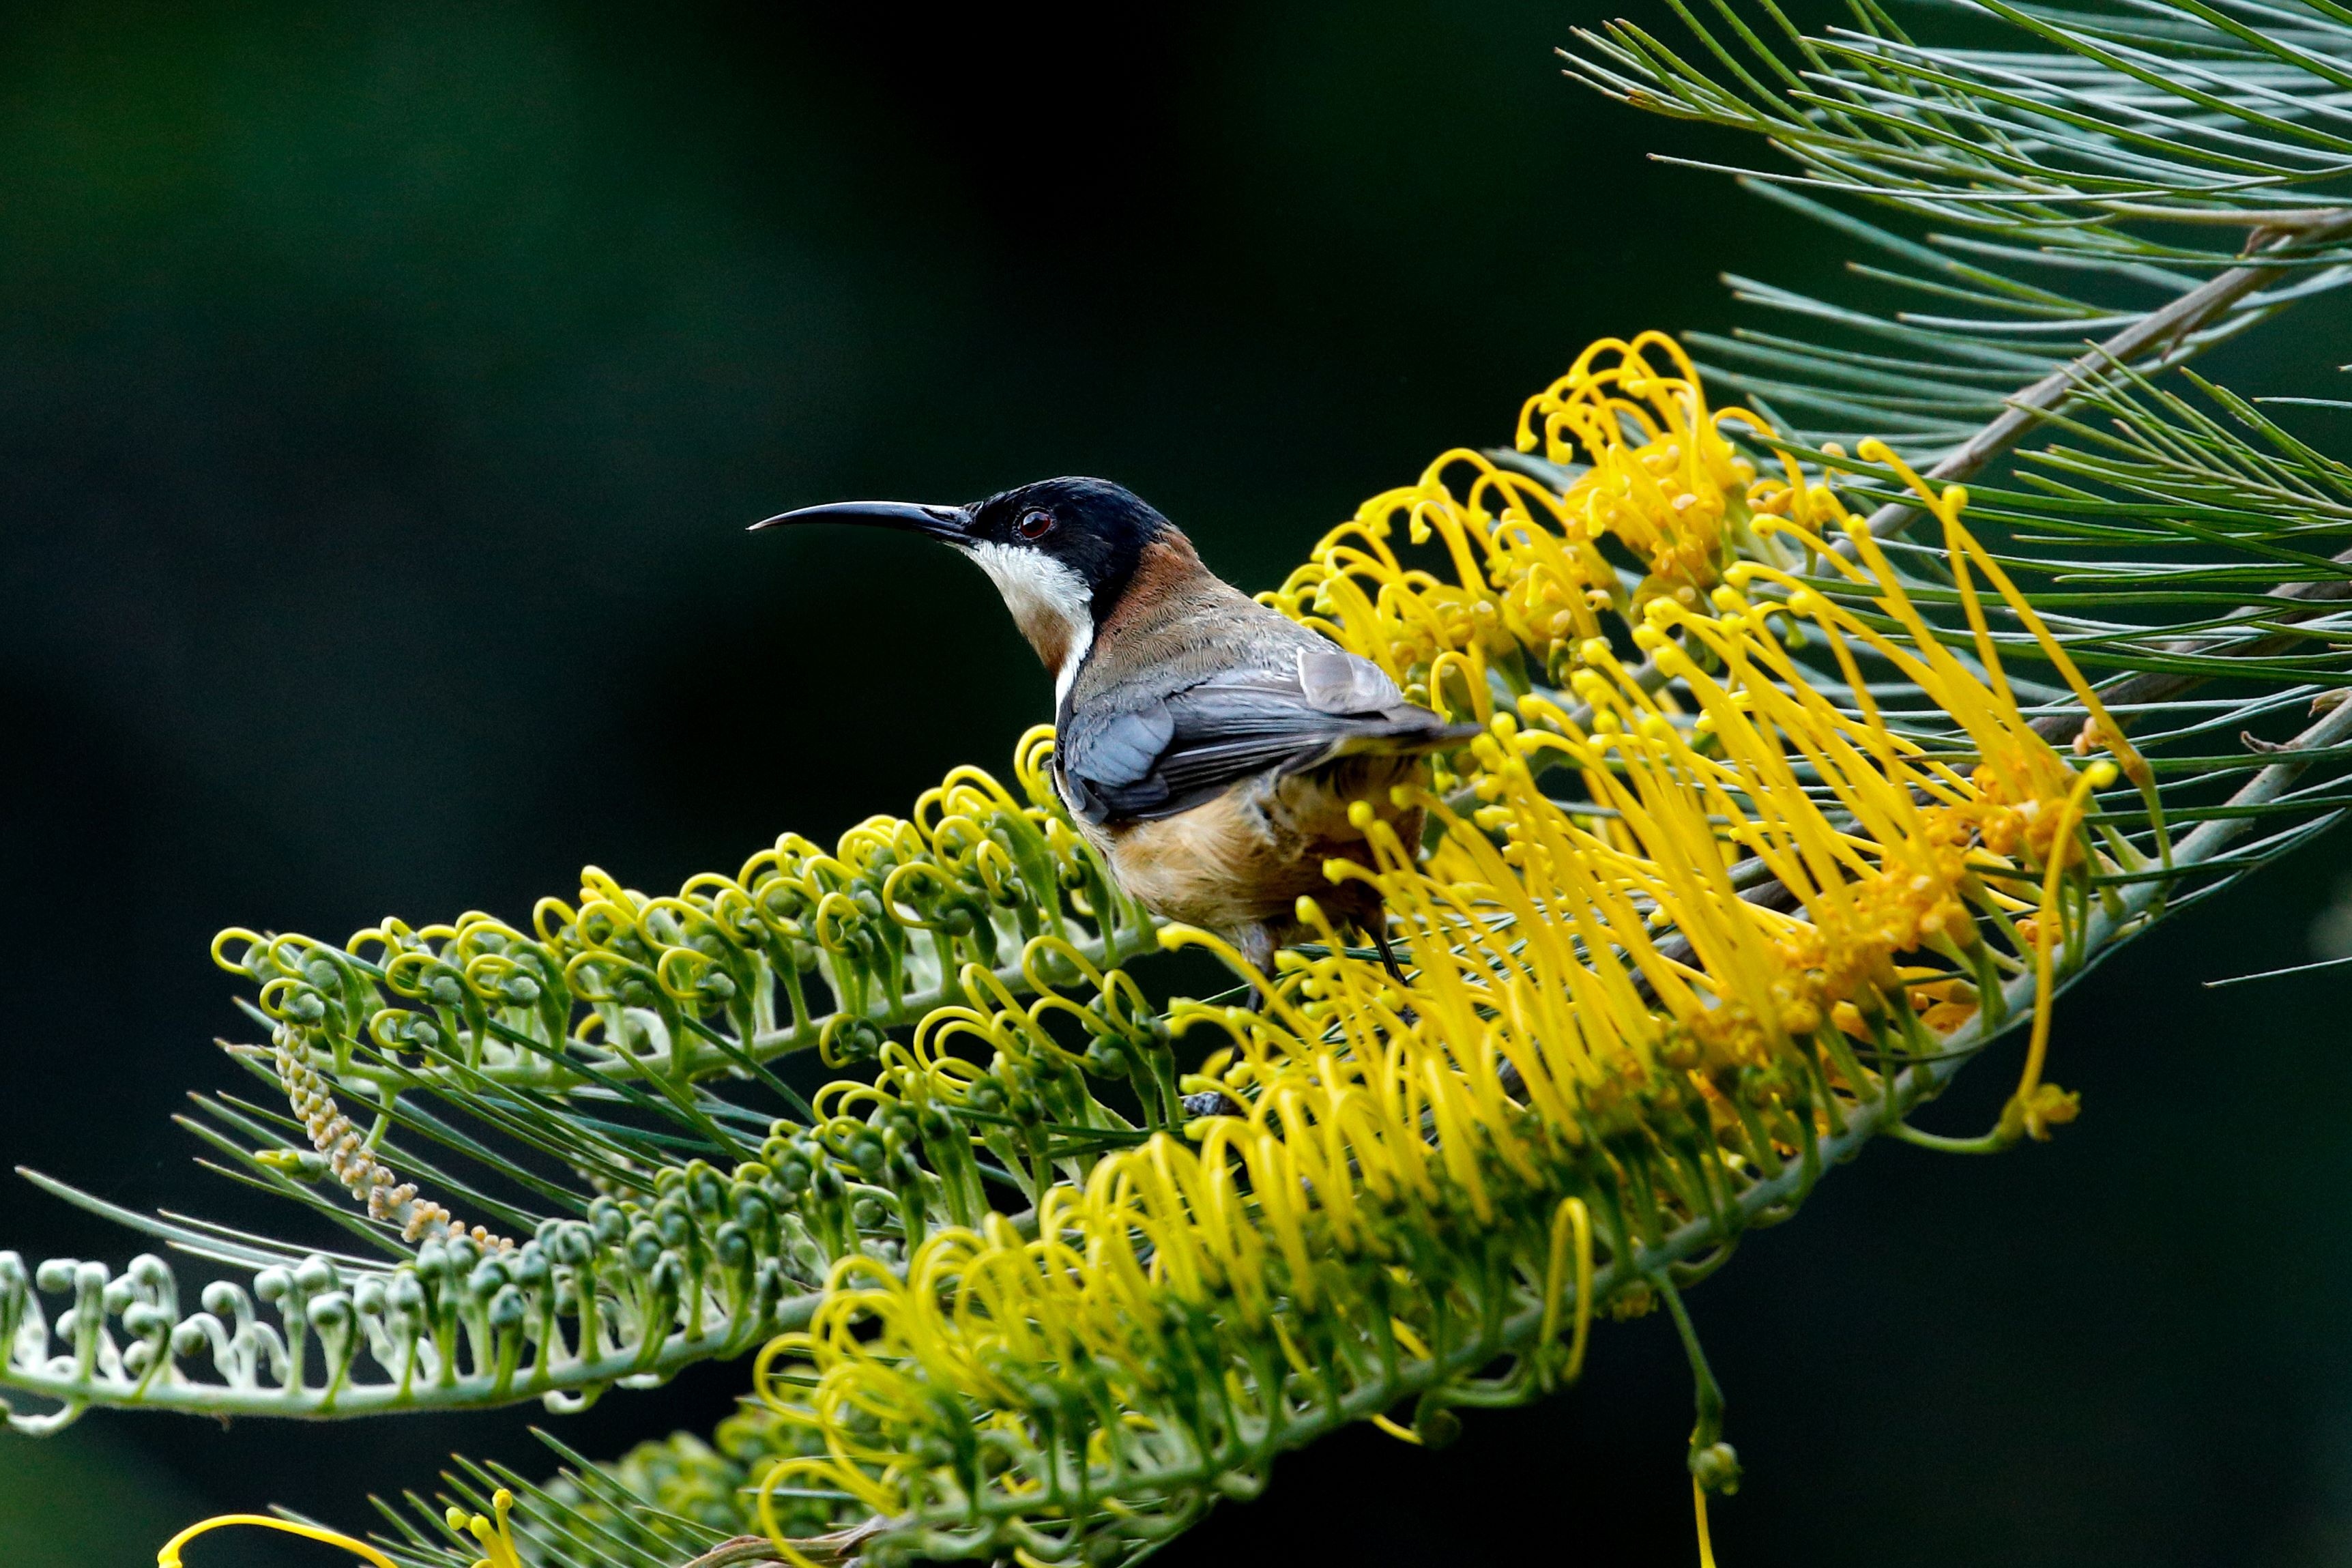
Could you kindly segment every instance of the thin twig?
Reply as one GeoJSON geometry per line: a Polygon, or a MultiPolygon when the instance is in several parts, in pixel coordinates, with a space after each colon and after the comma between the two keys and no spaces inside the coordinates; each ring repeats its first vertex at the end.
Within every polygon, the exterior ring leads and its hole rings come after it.
{"type": "MultiPolygon", "coordinates": [[[[2261,619],[2290,624],[2317,614],[2323,606],[2352,598],[2352,575],[2345,578],[2286,583],[2268,591],[2271,599],[2308,603],[2313,608],[2279,611],[2251,605],[2231,612],[2228,620],[2261,619]]],[[[2143,671],[2128,677],[2098,694],[2108,708],[2167,701],[2214,677],[2173,671],[2143,671]]],[[[2034,731],[2054,743],[2070,740],[2086,721],[2080,707],[2033,720],[2034,731]]],[[[2261,658],[2283,652],[2305,639],[2305,634],[2285,630],[2247,645],[2232,657],[2261,658]]],[[[2212,633],[2167,641],[2161,650],[2168,654],[2196,655],[2211,646],[2212,633]]],[[[2352,568],[2352,548],[2331,558],[2336,563],[2352,568]]]]}
{"type": "MultiPolygon", "coordinates": [[[[864,1544],[884,1528],[884,1521],[877,1515],[856,1525],[814,1537],[792,1538],[793,1550],[803,1558],[820,1565],[853,1563],[864,1544]]],[[[685,1564],[681,1568],[783,1568],[774,1542],[763,1535],[745,1535],[733,1538],[685,1564]]]]}
{"type": "MultiPolygon", "coordinates": [[[[2151,351],[2168,351],[2277,274],[2284,265],[2284,251],[2306,244],[2317,244],[2352,233],[2352,210],[2337,210],[2325,221],[2313,221],[2268,240],[2262,249],[2277,259],[2251,261],[2220,274],[2103,342],[2008,400],[2004,411],[1927,472],[1927,478],[1940,481],[1964,481],[2014,447],[2045,414],[2055,410],[2081,387],[2115,363],[2131,364],[2151,351]]],[[[1872,535],[1882,538],[1905,531],[1920,513],[1917,505],[1897,500],[1882,505],[1866,521],[1872,535]]],[[[2253,239],[2261,241],[2277,231],[2256,226],[2253,239]]],[[[1851,556],[1855,546],[1842,539],[1834,546],[1851,556]]]]}
{"type": "Polygon", "coordinates": [[[766,1536],[746,1535],[730,1539],[684,1564],[681,1568],[781,1568],[773,1544],[766,1536]]]}

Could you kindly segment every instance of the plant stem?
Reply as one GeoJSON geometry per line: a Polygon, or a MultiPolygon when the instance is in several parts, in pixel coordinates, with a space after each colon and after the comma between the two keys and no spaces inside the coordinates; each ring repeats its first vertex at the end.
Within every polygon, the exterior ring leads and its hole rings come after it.
{"type": "MultiPolygon", "coordinates": [[[[2225,271],[2086,351],[2084,354],[2008,399],[2004,411],[1927,472],[1927,479],[1942,481],[1965,480],[2012,448],[2047,413],[2057,408],[2079,387],[2114,363],[2130,363],[2152,350],[2168,352],[2279,272],[2286,260],[2280,253],[2304,243],[2320,243],[2352,233],[2352,210],[2334,209],[2326,212],[2293,215],[2297,226],[2284,232],[2275,225],[2255,228],[2251,246],[2274,235],[2260,248],[2278,258],[2251,261],[2225,271]]],[[[1891,500],[1871,515],[1866,525],[1874,537],[1885,537],[1904,531],[1920,513],[1916,504],[1891,500]]],[[[1851,555],[1852,542],[1841,539],[1833,546],[1851,555]]]]}

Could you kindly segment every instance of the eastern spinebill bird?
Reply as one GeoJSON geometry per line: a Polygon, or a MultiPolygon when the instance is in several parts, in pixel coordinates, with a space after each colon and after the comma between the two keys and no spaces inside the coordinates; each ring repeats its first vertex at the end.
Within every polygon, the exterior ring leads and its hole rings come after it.
{"type": "Polygon", "coordinates": [[[963,507],[856,500],[791,510],[752,525],[843,523],[911,531],[944,542],[977,563],[997,586],[1016,624],[1055,679],[1054,780],[1064,804],[1129,896],[1157,914],[1221,934],[1263,973],[1271,973],[1275,951],[1308,936],[1296,911],[1300,896],[1312,895],[1339,927],[1362,928],[1393,968],[1379,894],[1360,879],[1334,883],[1324,871],[1330,858],[1372,863],[1364,832],[1349,820],[1351,803],[1364,800],[1411,845],[1418,844],[1422,813],[1394,804],[1391,788],[1412,776],[1423,753],[1463,743],[1480,731],[1409,702],[1383,670],[1245,595],[1210,572],[1182,531],[1129,490],[1100,479],[1060,478],[1023,486],[963,507]]]}

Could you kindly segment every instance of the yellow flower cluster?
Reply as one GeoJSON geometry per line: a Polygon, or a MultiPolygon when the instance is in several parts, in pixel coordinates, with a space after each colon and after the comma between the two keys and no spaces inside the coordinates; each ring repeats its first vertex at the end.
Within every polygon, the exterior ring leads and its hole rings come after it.
{"type": "MultiPolygon", "coordinates": [[[[766,1493],[853,1496],[881,1521],[869,1558],[1011,1556],[1029,1564],[1104,1561],[1180,1531],[1218,1495],[1248,1495],[1276,1454],[1349,1419],[1423,1439],[1447,1431],[1446,1405],[1506,1403],[1573,1374],[1603,1279],[1622,1309],[1673,1290],[1660,1248],[1693,1226],[1733,1240],[1746,1189],[1815,1172],[1822,1140],[2016,982],[2036,978],[2034,1041],[2005,1135],[2043,1135],[2074,1101],[2039,1080],[2054,951],[2099,865],[2086,822],[2114,765],[2074,766],[2032,732],[2011,694],[1974,579],[1980,574],[2113,737],[2079,676],[1959,520],[1965,494],[1927,485],[1877,448],[1938,520],[1969,629],[1964,652],[1947,647],[1860,521],[1792,467],[1769,480],[1729,447],[1697,384],[1670,342],[1601,344],[1528,408],[1522,443],[1577,441],[1591,466],[1561,491],[1459,452],[1334,533],[1274,602],[1382,664],[1417,696],[1490,721],[1460,793],[1412,792],[1438,836],[1426,858],[1358,805],[1376,864],[1328,869],[1374,882],[1397,925],[1410,982],[1350,952],[1307,900],[1321,949],[1286,954],[1255,1010],[1179,1004],[1172,1030],[1213,1035],[1213,1054],[1183,1086],[1220,1109],[1079,1165],[1035,1159],[1034,1224],[994,1214],[930,1233],[897,1270],[878,1258],[843,1260],[810,1326],[769,1345],[756,1381],[777,1417],[816,1439],[765,1476],[766,1493]],[[1873,672],[1915,689],[1947,717],[1947,744],[1906,736],[1872,702],[1873,672]],[[1414,543],[1441,542],[1454,576],[1406,565],[1391,547],[1397,515],[1414,543]],[[1444,482],[1455,464],[1475,471],[1463,499],[1444,482]]],[[[882,1111],[960,1110],[976,1084],[1064,1070],[1078,1059],[1048,1026],[1073,1017],[1097,1040],[1131,1037],[1141,1001],[1123,974],[1084,968],[1091,1006],[1051,990],[1026,1005],[968,966],[969,1006],[940,1013],[856,1097],[882,1111]],[[948,1047],[968,1037],[993,1054],[988,1071],[948,1047]]],[[[1737,1466],[1695,1436],[1694,1477],[1727,1488],[1737,1466]]],[[[772,1507],[779,1551],[804,1562],[772,1507]]],[[[1222,945],[1179,927],[1165,945],[1222,945]]]]}
{"type": "Polygon", "coordinates": [[[1533,679],[1562,682],[1591,641],[1658,598],[1701,610],[1742,547],[1770,560],[1780,554],[1758,538],[1760,519],[1805,508],[1802,486],[1766,476],[1730,446],[1721,426],[1761,424],[1741,408],[1713,414],[1680,346],[1656,332],[1593,343],[1561,379],[1525,405],[1517,444],[1555,465],[1591,461],[1564,490],[1465,448],[1441,454],[1414,485],[1378,494],[1325,539],[1267,603],[1381,664],[1414,701],[1485,720],[1494,710],[1493,680],[1522,694],[1533,679]],[[1453,576],[1405,564],[1398,552],[1400,521],[1410,545],[1441,544],[1453,576]],[[1646,354],[1663,355],[1675,374],[1660,374],[1646,354]],[[1454,475],[1467,474],[1463,495],[1454,494],[1454,475]]]}

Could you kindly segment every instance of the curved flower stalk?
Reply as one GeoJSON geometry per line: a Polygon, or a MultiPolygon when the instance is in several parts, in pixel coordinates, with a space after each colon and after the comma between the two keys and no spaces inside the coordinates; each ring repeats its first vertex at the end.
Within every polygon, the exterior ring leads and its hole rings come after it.
{"type": "MultiPolygon", "coordinates": [[[[1172,1025],[1221,1044],[1194,1082],[1228,1110],[1150,1136],[1039,1194],[1034,1234],[993,1216],[926,1239],[900,1272],[856,1258],[838,1266],[807,1329],[779,1336],[754,1377],[781,1420],[822,1436],[822,1451],[777,1460],[763,1479],[763,1522],[788,1557],[809,1523],[801,1494],[853,1499],[875,1517],[867,1560],[1006,1557],[1044,1563],[1124,1561],[1183,1529],[1217,1497],[1254,1494],[1275,1456],[1348,1419],[1372,1419],[1415,1441],[1446,1431],[1448,1405],[1515,1404],[1574,1376],[1595,1306],[1640,1308],[1718,1262],[1751,1219],[1741,1200],[1770,1183],[1784,1215],[1819,1174],[1822,1148],[1987,1007],[2006,1011],[2012,979],[2035,999],[2034,1048],[1998,1137],[2042,1136],[2076,1106],[2040,1076],[2055,965],[2079,960],[2098,852],[2094,793],[2119,777],[2105,761],[2078,770],[2035,734],[2007,689],[1989,634],[1964,666],[1919,619],[1863,528],[1823,492],[1805,500],[1856,533],[1864,563],[1846,570],[1907,633],[1888,637],[1783,572],[1662,545],[1684,587],[1716,577],[1712,615],[1675,587],[1648,595],[1634,637],[1696,710],[1683,723],[1599,637],[1580,647],[1570,683],[1584,717],[1531,693],[1478,744],[1470,814],[1423,794],[1442,837],[1425,864],[1359,805],[1379,866],[1366,872],[1400,925],[1412,980],[1348,953],[1325,921],[1323,952],[1287,956],[1259,1012],[1179,1004],[1172,1025]],[[1863,708],[1846,712],[1811,689],[1782,645],[1793,626],[1827,643],[1845,667],[1872,657],[1897,668],[1969,737],[1979,761],[1967,775],[1863,708]],[[1740,898],[1732,867],[1763,864],[1799,905],[1784,911],[1740,898]],[[1706,1235],[1714,1257],[1680,1271],[1664,1263],[1668,1237],[1706,1235]],[[1580,781],[1580,800],[1553,800],[1537,780],[1557,767],[1580,781]],[[1677,961],[1660,943],[1669,929],[1691,950],[1677,961]],[[1734,583],[1788,595],[1755,604],[1734,583]]],[[[1690,1460],[1696,1485],[1728,1490],[1738,1468],[1705,1397],[1690,1460]]],[[[896,1089],[956,1099],[970,1064],[919,1049],[896,1089]]],[[[1961,560],[1973,552],[1956,493],[1922,489],[1961,560]]],[[[1010,1001],[969,1026],[1004,1046],[1036,1018],[1010,1001]]],[[[1820,535],[1775,521],[1809,554],[1835,559],[1820,535]]],[[[1168,945],[1223,944],[1171,929],[1168,945]]]]}
{"type": "Polygon", "coordinates": [[[485,1249],[467,1236],[427,1241],[396,1268],[318,1252],[291,1259],[190,1228],[184,1246],[252,1270],[252,1288],[218,1279],[202,1288],[200,1310],[184,1313],[176,1276],[161,1258],[143,1254],[117,1277],[103,1264],[60,1258],[28,1269],[16,1253],[0,1251],[0,1386],[58,1403],[50,1415],[9,1414],[11,1427],[35,1436],[58,1429],[95,1404],[215,1414],[321,1417],[504,1404],[541,1396],[554,1408],[573,1408],[614,1384],[657,1384],[692,1362],[742,1353],[778,1328],[804,1319],[824,1253],[776,1213],[794,1201],[778,1186],[727,1181],[699,1164],[665,1174],[657,1202],[645,1207],[598,1198],[586,1221],[551,1220],[519,1247],[485,1249]],[[49,1322],[41,1294],[66,1293],[73,1303],[49,1322]]]}
{"type": "Polygon", "coordinates": [[[960,768],[919,799],[910,819],[875,816],[849,830],[832,852],[792,833],[751,858],[735,876],[698,875],[673,896],[647,897],[588,867],[576,902],[542,898],[526,931],[479,911],[417,929],[392,918],[338,946],[303,936],[224,931],[213,949],[222,967],[255,982],[259,1012],[294,1029],[307,1058],[339,1079],[393,1093],[448,1079],[560,1091],[640,1079],[680,1086],[712,1076],[742,1075],[787,1053],[819,1048],[833,1067],[872,1058],[887,1030],[912,1024],[953,996],[956,974],[974,963],[1018,984],[1024,944],[1048,934],[1101,963],[1150,950],[1150,919],[1124,897],[1055,804],[1030,747],[1016,764],[1025,800],[978,768],[960,768]]]}

